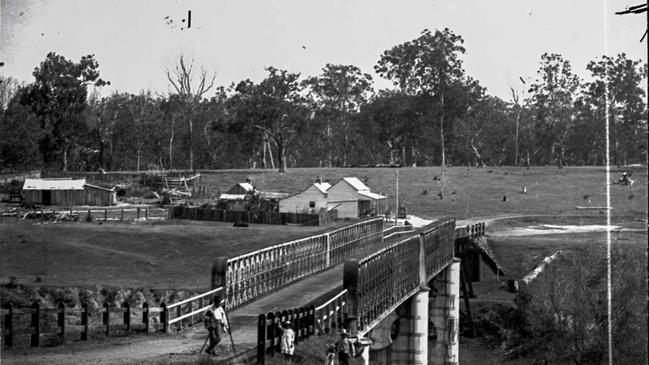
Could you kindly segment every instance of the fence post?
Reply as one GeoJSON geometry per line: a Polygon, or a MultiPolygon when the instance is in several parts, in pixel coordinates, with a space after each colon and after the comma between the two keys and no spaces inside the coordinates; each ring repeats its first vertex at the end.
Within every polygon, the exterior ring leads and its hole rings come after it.
{"type": "Polygon", "coordinates": [[[124,208],[121,209],[120,222],[123,222],[124,218],[124,208]]]}
{"type": "Polygon", "coordinates": [[[215,289],[219,287],[223,287],[222,296],[223,299],[226,299],[227,293],[226,283],[226,279],[227,263],[228,257],[223,256],[217,257],[212,266],[211,284],[211,288],[215,289]]]}
{"type": "Polygon", "coordinates": [[[308,335],[310,336],[315,334],[316,324],[316,309],[315,305],[311,305],[309,308],[308,325],[309,323],[308,335]]]}
{"type": "Polygon", "coordinates": [[[137,214],[136,219],[139,220],[140,218],[140,207],[137,207],[137,214]]]}
{"type": "Polygon", "coordinates": [[[64,341],[65,335],[65,306],[61,301],[58,306],[57,320],[57,324],[60,329],[60,331],[58,335],[61,341],[64,341]]]}
{"type": "Polygon", "coordinates": [[[31,339],[30,343],[31,347],[38,347],[40,343],[40,308],[38,302],[34,302],[32,306],[31,325],[34,329],[34,331],[31,335],[31,339]]]}
{"type": "Polygon", "coordinates": [[[127,331],[130,331],[131,321],[131,309],[130,304],[126,301],[125,301],[122,306],[124,308],[123,319],[127,331]]]}
{"type": "Polygon", "coordinates": [[[326,251],[325,268],[328,268],[331,264],[331,241],[330,234],[328,233],[325,234],[326,238],[326,251]]]}
{"type": "Polygon", "coordinates": [[[107,209],[104,209],[104,221],[107,221],[107,209]]]}
{"type": "Polygon", "coordinates": [[[87,214],[86,221],[90,220],[91,215],[91,211],[92,210],[88,209],[87,214]]]}
{"type": "Polygon", "coordinates": [[[145,220],[148,220],[148,208],[145,208],[145,220]]]}
{"type": "Polygon", "coordinates": [[[347,259],[344,264],[343,281],[343,288],[348,290],[347,301],[344,312],[345,314],[345,327],[351,334],[351,336],[355,336],[357,332],[358,295],[359,267],[360,260],[356,259],[347,259]]]}
{"type": "Polygon", "coordinates": [[[103,306],[102,323],[105,327],[105,333],[107,337],[109,336],[110,322],[110,309],[108,304],[104,302],[103,306]]]}
{"type": "Polygon", "coordinates": [[[4,342],[6,347],[11,348],[13,344],[13,305],[14,304],[10,303],[6,306],[8,311],[5,315],[4,326],[4,342]]]}
{"type": "Polygon", "coordinates": [[[276,314],[271,312],[267,313],[267,317],[270,323],[269,324],[267,328],[267,337],[270,341],[268,348],[269,351],[271,356],[274,356],[274,353],[276,349],[275,339],[277,330],[276,325],[277,327],[276,320],[276,314]]]}
{"type": "MultiPolygon", "coordinates": [[[[182,311],[181,309],[182,305],[178,305],[176,308],[176,317],[178,317],[182,316],[182,311]]],[[[177,322],[177,329],[178,331],[182,330],[183,326],[183,320],[181,320],[177,322]]]]}
{"type": "MultiPolygon", "coordinates": [[[[187,303],[188,307],[188,313],[194,312],[193,311],[193,301],[190,301],[187,303]]],[[[194,315],[192,315],[188,318],[189,326],[193,326],[194,324],[194,315]]]]}
{"type": "Polygon", "coordinates": [[[161,320],[163,327],[163,332],[165,333],[169,333],[169,325],[168,321],[169,315],[167,306],[163,301],[161,304],[162,310],[160,317],[161,315],[161,320]]]}
{"type": "Polygon", "coordinates": [[[266,319],[266,315],[260,314],[258,318],[258,333],[257,356],[257,364],[265,364],[265,354],[266,346],[265,348],[266,340],[266,325],[267,327],[266,319]]]}
{"type": "Polygon", "coordinates": [[[81,320],[81,324],[84,328],[82,332],[81,333],[81,340],[83,341],[87,341],[88,339],[88,326],[89,328],[88,321],[88,307],[87,303],[83,303],[82,305],[81,320]]]}
{"type": "Polygon", "coordinates": [[[143,305],[143,309],[142,320],[145,326],[145,332],[148,334],[150,330],[149,311],[149,307],[148,302],[144,302],[143,305]]]}

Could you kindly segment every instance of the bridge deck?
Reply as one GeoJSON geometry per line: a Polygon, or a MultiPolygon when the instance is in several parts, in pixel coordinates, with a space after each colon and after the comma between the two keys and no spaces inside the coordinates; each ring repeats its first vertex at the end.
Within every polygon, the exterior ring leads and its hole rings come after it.
{"type": "MultiPolygon", "coordinates": [[[[259,314],[300,307],[310,303],[327,293],[337,288],[342,289],[344,264],[342,263],[329,269],[303,279],[288,286],[229,312],[228,316],[233,330],[232,334],[237,353],[251,350],[256,348],[257,332],[257,321],[259,314]]],[[[385,243],[370,247],[349,257],[361,259],[390,245],[385,243]]],[[[225,359],[232,356],[232,351],[230,345],[230,339],[226,337],[218,348],[224,355],[217,357],[225,359]]],[[[204,336],[208,336],[206,330],[201,330],[204,336]]]]}

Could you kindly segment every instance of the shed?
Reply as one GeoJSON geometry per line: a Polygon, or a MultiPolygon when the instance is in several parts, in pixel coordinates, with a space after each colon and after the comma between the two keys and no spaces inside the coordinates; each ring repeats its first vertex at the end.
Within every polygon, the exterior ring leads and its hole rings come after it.
{"type": "Polygon", "coordinates": [[[233,186],[227,191],[219,196],[219,200],[225,204],[227,210],[236,211],[246,211],[248,204],[249,194],[254,191],[254,187],[248,182],[243,183],[238,183],[233,186]]]}
{"type": "Polygon", "coordinates": [[[302,213],[319,212],[321,208],[327,208],[327,190],[332,186],[327,182],[320,182],[318,181],[309,186],[308,188],[301,192],[285,198],[279,201],[279,211],[283,212],[302,213]]]}
{"type": "Polygon", "coordinates": [[[116,204],[116,194],[115,190],[87,184],[85,179],[59,178],[50,178],[48,179],[25,179],[22,191],[22,203],[31,204],[71,206],[78,205],[107,206],[116,204]]]}
{"type": "Polygon", "coordinates": [[[381,214],[387,207],[387,199],[385,196],[371,192],[369,187],[355,177],[347,177],[342,179],[327,190],[327,209],[338,209],[338,218],[358,218],[363,215],[368,214],[381,214]]]}

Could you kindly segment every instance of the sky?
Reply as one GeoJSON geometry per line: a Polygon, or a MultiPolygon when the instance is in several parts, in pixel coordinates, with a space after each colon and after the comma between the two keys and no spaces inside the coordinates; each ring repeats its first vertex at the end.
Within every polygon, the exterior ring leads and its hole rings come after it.
{"type": "Polygon", "coordinates": [[[583,78],[588,79],[587,63],[605,54],[612,55],[624,52],[632,59],[647,60],[647,40],[639,42],[647,26],[646,14],[614,15],[628,6],[640,4],[642,0],[494,0],[490,1],[440,0],[177,0],[0,0],[0,62],[4,62],[0,74],[31,82],[34,69],[51,50],[77,62],[83,55],[94,54],[100,66],[101,77],[112,84],[101,91],[106,95],[116,90],[134,93],[149,89],[163,96],[172,90],[165,76],[182,54],[216,75],[216,85],[226,86],[248,78],[258,83],[268,74],[263,69],[270,66],[300,73],[305,77],[318,75],[326,64],[353,64],[374,77],[374,89],[391,87],[391,83],[374,73],[373,68],[383,51],[417,37],[423,29],[449,29],[463,37],[466,54],[462,56],[467,74],[481,82],[489,94],[511,100],[510,86],[520,91],[524,89],[519,76],[528,82],[535,79],[542,53],[560,53],[571,62],[574,71],[583,78]],[[191,27],[187,27],[187,14],[191,9],[191,27]]]}

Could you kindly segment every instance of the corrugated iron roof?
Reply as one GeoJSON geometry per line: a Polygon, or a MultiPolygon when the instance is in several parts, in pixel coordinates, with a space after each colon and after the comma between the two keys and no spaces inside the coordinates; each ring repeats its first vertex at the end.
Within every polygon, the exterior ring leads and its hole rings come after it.
{"type": "Polygon", "coordinates": [[[387,198],[386,197],[379,194],[367,191],[359,191],[358,193],[363,196],[365,196],[375,200],[383,199],[387,198]]]}
{"type": "Polygon", "coordinates": [[[362,182],[357,178],[355,177],[346,177],[342,179],[344,180],[352,186],[355,190],[360,191],[369,191],[370,189],[362,182]]]}
{"type": "Polygon", "coordinates": [[[247,196],[247,194],[230,194],[224,193],[219,196],[220,201],[221,200],[245,200],[247,196]]]}
{"type": "Polygon", "coordinates": [[[84,190],[84,186],[86,183],[86,179],[58,178],[52,178],[50,179],[26,179],[23,186],[23,190],[84,190]]]}
{"type": "Polygon", "coordinates": [[[327,182],[322,182],[324,183],[314,183],[314,184],[318,190],[319,190],[323,193],[326,193],[327,191],[331,186],[331,184],[327,182]]]}

